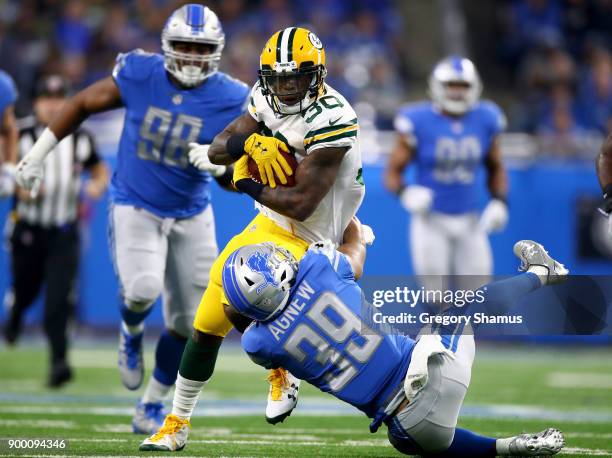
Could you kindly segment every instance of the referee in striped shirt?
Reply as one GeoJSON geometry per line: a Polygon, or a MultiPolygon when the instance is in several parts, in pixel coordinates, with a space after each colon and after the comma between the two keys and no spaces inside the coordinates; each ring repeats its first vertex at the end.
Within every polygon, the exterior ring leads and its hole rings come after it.
{"type": "MultiPolygon", "coordinates": [[[[38,197],[31,199],[30,193],[20,188],[16,189],[13,214],[14,226],[10,239],[12,272],[13,276],[12,293],[7,296],[9,315],[5,325],[5,338],[8,344],[14,344],[19,336],[24,312],[34,301],[45,284],[44,330],[50,346],[50,366],[48,386],[57,388],[72,378],[72,372],[67,361],[67,324],[75,306],[75,287],[79,258],[79,236],[78,232],[79,202],[82,187],[81,173],[88,170],[90,178],[84,185],[83,191],[91,199],[99,199],[107,188],[109,174],[106,165],[99,159],[92,137],[85,130],[78,130],[58,143],[55,153],[48,156],[45,162],[44,177],[38,197]]],[[[28,125],[21,126],[19,142],[19,155],[25,155],[66,100],[69,90],[66,80],[57,74],[41,78],[37,86],[34,104],[34,115],[28,125]]]]}

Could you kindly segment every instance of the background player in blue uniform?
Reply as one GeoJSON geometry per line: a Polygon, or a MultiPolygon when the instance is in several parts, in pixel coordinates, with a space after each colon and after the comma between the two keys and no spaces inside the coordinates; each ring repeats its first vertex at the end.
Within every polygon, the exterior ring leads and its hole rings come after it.
{"type": "MultiPolygon", "coordinates": [[[[313,244],[298,265],[288,252],[270,244],[251,245],[237,250],[226,261],[223,276],[224,290],[230,302],[228,316],[244,315],[257,321],[244,330],[242,345],[253,361],[267,368],[284,367],[296,376],[360,409],[373,420],[370,429],[374,433],[383,422],[387,423],[390,442],[400,451],[407,454],[482,457],[500,455],[526,456],[555,454],[562,448],[564,441],[561,432],[552,428],[534,435],[528,434],[502,439],[484,437],[456,427],[460,408],[469,385],[474,354],[473,333],[460,331],[454,337],[423,333],[416,342],[408,337],[390,334],[367,326],[367,310],[362,298],[362,292],[355,280],[361,275],[365,253],[358,222],[354,219],[345,233],[344,244],[336,251],[331,243],[313,244]]],[[[523,240],[515,245],[515,252],[522,261],[521,269],[527,272],[507,280],[487,285],[487,291],[496,297],[510,295],[517,297],[538,288],[543,284],[561,281],[568,271],[548,255],[540,244],[523,240]]]]}
{"type": "Polygon", "coordinates": [[[12,195],[14,190],[14,181],[15,165],[17,161],[17,146],[19,134],[14,112],[14,106],[18,95],[16,87],[11,77],[5,72],[0,69],[0,197],[4,197],[12,195]]]}
{"type": "Polygon", "coordinates": [[[410,246],[414,270],[417,275],[490,275],[492,271],[492,256],[487,234],[504,228],[508,219],[506,200],[507,179],[501,158],[498,136],[505,128],[505,118],[498,106],[489,101],[478,101],[482,88],[476,68],[470,60],[459,57],[450,57],[437,64],[428,81],[432,102],[423,102],[401,108],[396,118],[397,143],[391,155],[385,174],[385,186],[399,196],[401,204],[411,213],[410,228],[410,246]],[[491,199],[479,217],[479,190],[477,175],[484,165],[491,199]],[[403,171],[411,163],[416,164],[416,183],[405,186],[403,171]]]}
{"type": "Polygon", "coordinates": [[[149,433],[157,430],[164,417],[162,401],[174,383],[186,339],[190,334],[197,304],[208,281],[209,270],[218,253],[209,190],[211,175],[228,184],[225,166],[215,166],[206,160],[206,154],[190,158],[197,166],[190,165],[189,143],[208,144],[232,120],[244,111],[249,90],[246,85],[217,71],[224,43],[224,35],[217,16],[203,5],[188,4],[175,11],[168,20],[162,33],[163,55],[145,53],[138,50],[119,55],[112,75],[90,86],[69,100],[18,167],[17,178],[21,185],[36,192],[42,173],[41,161],[58,141],[71,132],[90,114],[124,106],[126,110],[123,130],[119,144],[118,161],[111,183],[110,242],[115,268],[121,284],[121,313],[123,320],[120,333],[119,366],[123,384],[133,391],[141,386],[144,372],[142,354],[143,323],[158,295],[163,294],[165,330],[158,340],[155,368],[133,420],[134,432],[149,433]]]}

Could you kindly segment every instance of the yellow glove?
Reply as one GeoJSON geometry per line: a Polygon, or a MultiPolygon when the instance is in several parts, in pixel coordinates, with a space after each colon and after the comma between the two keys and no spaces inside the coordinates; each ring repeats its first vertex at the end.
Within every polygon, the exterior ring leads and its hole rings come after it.
{"type": "Polygon", "coordinates": [[[254,133],[248,137],[245,142],[244,149],[245,153],[253,159],[258,167],[262,182],[265,185],[269,183],[269,187],[276,188],[275,174],[283,185],[287,183],[286,175],[290,176],[293,172],[286,160],[279,151],[289,152],[287,145],[279,139],[272,137],[264,136],[254,133]]]}
{"type": "Polygon", "coordinates": [[[234,168],[232,180],[234,184],[243,179],[251,179],[248,168],[248,162],[249,156],[243,155],[239,160],[234,163],[234,168]]]}

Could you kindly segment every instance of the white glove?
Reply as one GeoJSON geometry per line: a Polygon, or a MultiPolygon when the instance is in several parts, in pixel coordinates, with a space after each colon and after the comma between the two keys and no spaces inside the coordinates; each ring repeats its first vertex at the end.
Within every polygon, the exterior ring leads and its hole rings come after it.
{"type": "Polygon", "coordinates": [[[486,233],[497,232],[504,229],[508,221],[508,209],[506,203],[499,199],[491,199],[481,214],[478,224],[479,228],[486,233]]]}
{"type": "Polygon", "coordinates": [[[227,169],[225,165],[212,164],[208,156],[208,152],[210,145],[203,145],[193,142],[188,144],[190,148],[189,153],[189,160],[192,165],[201,171],[209,172],[214,177],[218,177],[224,174],[227,169]]]}
{"type": "Polygon", "coordinates": [[[418,185],[412,185],[404,188],[399,196],[400,202],[405,209],[412,213],[423,213],[428,211],[432,205],[433,197],[433,191],[429,188],[418,185]]]}
{"type": "Polygon", "coordinates": [[[10,196],[14,193],[15,189],[15,172],[16,168],[14,164],[4,163],[0,171],[0,197],[6,197],[10,196]]]}
{"type": "Polygon", "coordinates": [[[363,224],[362,225],[362,234],[363,240],[366,245],[371,246],[375,240],[375,236],[373,230],[370,226],[363,224]]]}
{"type": "Polygon", "coordinates": [[[36,142],[32,148],[18,164],[15,176],[16,183],[20,186],[25,189],[31,190],[31,197],[34,198],[37,196],[44,174],[44,161],[47,155],[58,143],[58,139],[49,128],[46,128],[36,142]]]}

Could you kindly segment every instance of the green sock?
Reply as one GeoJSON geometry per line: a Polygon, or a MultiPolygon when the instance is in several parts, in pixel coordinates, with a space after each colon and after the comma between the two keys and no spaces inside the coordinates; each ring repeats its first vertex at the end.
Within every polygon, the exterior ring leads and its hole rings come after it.
{"type": "Polygon", "coordinates": [[[207,342],[201,343],[195,342],[191,336],[190,336],[185,347],[182,357],[179,369],[179,374],[184,378],[195,381],[207,381],[212,376],[222,339],[217,342],[207,342]]]}

